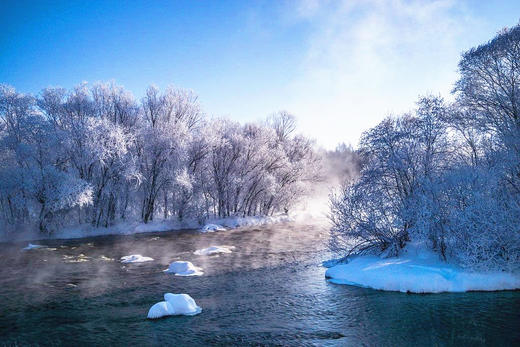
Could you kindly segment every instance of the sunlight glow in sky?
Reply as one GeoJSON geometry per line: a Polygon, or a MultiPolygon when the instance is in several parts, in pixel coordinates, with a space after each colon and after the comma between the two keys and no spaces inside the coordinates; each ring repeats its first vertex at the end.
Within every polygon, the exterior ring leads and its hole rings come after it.
{"type": "Polygon", "coordinates": [[[211,116],[224,116],[243,121],[261,120],[277,110],[286,110],[298,116],[299,130],[315,138],[319,144],[332,149],[339,142],[356,144],[362,131],[376,124],[388,114],[403,112],[413,108],[418,95],[428,93],[441,94],[448,97],[457,76],[457,65],[461,52],[492,38],[499,29],[517,24],[520,18],[520,1],[441,0],[427,1],[382,0],[222,1],[47,1],[1,1],[0,18],[3,28],[0,34],[0,83],[7,83],[24,92],[37,93],[46,86],[71,87],[83,81],[91,82],[115,80],[140,98],[148,85],[153,84],[163,88],[169,85],[192,89],[198,94],[206,113],[211,116]]]}

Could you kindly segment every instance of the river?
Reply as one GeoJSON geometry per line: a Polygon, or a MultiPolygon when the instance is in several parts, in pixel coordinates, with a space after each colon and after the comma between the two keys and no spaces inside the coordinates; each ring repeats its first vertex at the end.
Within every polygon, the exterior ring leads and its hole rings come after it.
{"type": "Polygon", "coordinates": [[[50,248],[21,251],[27,243],[0,243],[0,340],[2,345],[209,345],[315,345],[319,346],[352,345],[387,346],[452,345],[518,345],[520,341],[520,292],[462,293],[421,295],[376,291],[370,289],[327,283],[321,263],[331,257],[327,250],[328,230],[320,225],[285,224],[204,234],[193,231],[149,233],[126,236],[108,236],[69,240],[41,241],[50,248]],[[147,310],[167,292],[190,294],[202,308],[202,313],[196,316],[181,316],[152,320],[146,320],[147,310]],[[162,272],[173,260],[187,260],[203,268],[204,275],[199,277],[180,277],[162,272]],[[193,251],[213,245],[235,246],[233,253],[214,256],[197,256],[193,251]],[[137,264],[120,264],[119,257],[137,253],[154,258],[153,262],[137,264]]]}

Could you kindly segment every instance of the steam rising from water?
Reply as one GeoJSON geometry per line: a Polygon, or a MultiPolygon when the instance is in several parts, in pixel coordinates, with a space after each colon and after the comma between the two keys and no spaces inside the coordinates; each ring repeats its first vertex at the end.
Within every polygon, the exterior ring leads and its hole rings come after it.
{"type": "Polygon", "coordinates": [[[229,272],[284,265],[313,257],[320,252],[326,252],[330,224],[327,218],[328,210],[328,196],[331,188],[336,187],[342,182],[355,177],[358,169],[357,160],[349,149],[326,154],[322,164],[327,170],[322,181],[313,184],[309,198],[305,198],[289,212],[294,221],[290,223],[223,231],[204,234],[192,231],[166,232],[117,236],[105,236],[86,239],[62,240],[48,240],[39,242],[49,248],[31,250],[26,252],[19,251],[28,244],[0,244],[0,250],[7,262],[0,270],[0,283],[7,293],[38,292],[40,301],[53,300],[71,291],[83,297],[87,297],[127,290],[136,285],[145,285],[165,287],[172,284],[172,277],[162,271],[172,262],[178,260],[189,261],[204,269],[204,276],[212,276],[229,272]],[[192,252],[216,245],[227,245],[237,247],[235,252],[217,257],[197,256],[192,252]],[[122,264],[114,260],[130,254],[140,254],[151,257],[155,261],[139,264],[122,264]]]}
{"type": "Polygon", "coordinates": [[[20,246],[11,244],[0,244],[0,252],[5,256],[6,262],[0,270],[0,282],[7,294],[25,293],[39,293],[37,301],[44,302],[57,299],[71,290],[83,297],[89,297],[111,293],[148,282],[152,285],[166,286],[172,283],[172,277],[162,271],[172,262],[178,260],[190,261],[194,264],[204,269],[204,276],[211,276],[239,270],[276,266],[296,261],[300,253],[291,251],[300,247],[305,252],[315,252],[326,244],[327,230],[321,224],[307,225],[296,223],[232,230],[207,234],[190,231],[176,232],[161,232],[152,236],[148,234],[98,237],[89,239],[63,240],[50,240],[40,243],[54,250],[39,249],[23,252],[20,246]],[[220,244],[225,244],[236,248],[235,252],[218,257],[198,256],[192,253],[197,250],[220,244]],[[113,260],[129,254],[140,254],[154,257],[154,261],[138,264],[123,264],[113,260]],[[312,247],[301,245],[311,243],[312,247]]]}

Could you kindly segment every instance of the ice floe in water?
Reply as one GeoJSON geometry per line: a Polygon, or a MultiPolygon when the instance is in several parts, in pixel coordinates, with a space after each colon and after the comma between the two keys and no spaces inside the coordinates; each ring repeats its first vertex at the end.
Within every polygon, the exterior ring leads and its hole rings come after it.
{"type": "Polygon", "coordinates": [[[153,261],[154,259],[149,257],[145,257],[139,254],[133,254],[135,255],[130,255],[121,257],[121,263],[140,263],[144,262],[153,261]]]}
{"type": "Polygon", "coordinates": [[[219,246],[211,246],[207,248],[201,249],[195,251],[194,254],[199,255],[213,255],[221,253],[232,253],[232,250],[236,248],[233,246],[228,246],[223,245],[219,246]]]}
{"type": "Polygon", "coordinates": [[[165,316],[178,315],[194,315],[199,314],[202,310],[196,303],[194,299],[187,294],[178,294],[166,293],[164,296],[165,301],[158,302],[151,307],[148,313],[147,318],[151,319],[155,319],[160,318],[165,316]]]}
{"type": "Polygon", "coordinates": [[[191,262],[187,261],[175,261],[170,264],[168,269],[164,270],[165,272],[169,273],[173,273],[178,276],[199,276],[203,274],[202,269],[193,265],[191,262]]]}
{"type": "Polygon", "coordinates": [[[35,249],[46,248],[46,246],[34,244],[29,243],[27,247],[23,248],[23,250],[30,250],[35,249]]]}
{"type": "Polygon", "coordinates": [[[420,293],[458,292],[473,291],[488,291],[520,289],[520,276],[511,273],[501,272],[471,272],[455,265],[438,260],[437,256],[424,250],[419,254],[406,254],[400,257],[388,258],[383,258],[375,256],[364,256],[353,258],[346,264],[341,264],[330,267],[325,274],[331,283],[353,285],[381,290],[420,293]]]}
{"type": "Polygon", "coordinates": [[[201,230],[201,232],[211,232],[220,231],[224,231],[227,229],[222,226],[217,224],[206,224],[201,230]]]}

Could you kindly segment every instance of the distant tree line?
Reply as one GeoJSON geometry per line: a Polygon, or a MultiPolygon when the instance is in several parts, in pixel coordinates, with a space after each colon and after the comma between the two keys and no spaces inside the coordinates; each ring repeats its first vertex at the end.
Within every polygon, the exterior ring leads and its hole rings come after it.
{"type": "Polygon", "coordinates": [[[448,103],[438,96],[420,97],[416,109],[409,113],[387,118],[378,125],[363,134],[358,151],[362,167],[359,177],[352,183],[346,185],[331,198],[333,230],[332,248],[344,255],[371,253],[397,255],[410,242],[422,242],[443,258],[455,260],[462,265],[474,269],[514,270],[520,268],[520,26],[502,31],[492,40],[464,53],[459,64],[460,77],[454,88],[455,101],[448,103]]]}
{"type": "Polygon", "coordinates": [[[192,219],[203,220],[210,217],[265,215],[286,211],[305,193],[309,183],[318,178],[319,160],[311,140],[295,133],[295,118],[286,112],[275,114],[265,122],[244,124],[224,119],[209,119],[203,114],[196,95],[190,91],[172,88],[161,92],[155,87],[149,87],[144,97],[139,101],[121,87],[112,83],[92,85],[82,84],[71,90],[60,88],[46,88],[37,96],[24,94],[7,85],[0,85],[0,223],[7,231],[23,225],[36,225],[41,231],[48,232],[64,225],[89,223],[96,227],[107,226],[123,219],[141,220],[146,223],[156,218],[185,220],[192,219]]]}

